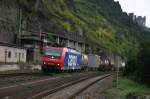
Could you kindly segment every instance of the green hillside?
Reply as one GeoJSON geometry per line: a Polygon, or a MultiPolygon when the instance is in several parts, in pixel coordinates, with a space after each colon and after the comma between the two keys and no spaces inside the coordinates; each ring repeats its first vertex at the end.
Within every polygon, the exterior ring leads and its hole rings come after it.
{"type": "Polygon", "coordinates": [[[129,18],[126,13],[123,13],[119,4],[114,2],[113,0],[63,0],[54,0],[56,1],[50,0],[42,0],[43,2],[47,7],[49,11],[53,16],[56,21],[56,25],[60,28],[69,32],[78,32],[78,28],[81,28],[84,32],[86,38],[91,40],[104,46],[112,51],[115,51],[123,55],[127,55],[127,53],[136,53],[137,48],[139,39],[141,39],[142,29],[142,28],[135,23],[130,19],[129,18]]]}
{"type": "Polygon", "coordinates": [[[12,0],[3,0],[3,4],[10,5],[14,5],[21,8],[23,12],[23,20],[27,21],[28,24],[33,23],[33,19],[37,16],[39,17],[39,20],[46,20],[42,23],[46,22],[48,23],[44,26],[43,24],[43,28],[46,28],[45,32],[55,31],[53,32],[65,31],[69,32],[74,33],[78,32],[82,30],[87,41],[88,40],[97,43],[105,47],[111,51],[116,52],[126,57],[126,58],[134,55],[138,52],[139,46],[140,41],[142,41],[144,36],[144,29],[138,25],[129,18],[127,14],[122,12],[120,5],[112,0],[12,0]]]}

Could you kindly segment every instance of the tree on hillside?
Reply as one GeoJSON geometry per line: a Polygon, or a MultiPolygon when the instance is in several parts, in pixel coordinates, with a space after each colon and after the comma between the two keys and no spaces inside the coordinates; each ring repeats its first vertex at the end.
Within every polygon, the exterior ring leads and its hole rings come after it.
{"type": "Polygon", "coordinates": [[[125,70],[124,74],[130,76],[134,77],[136,81],[137,80],[138,80],[148,83],[150,83],[150,39],[149,41],[145,41],[141,44],[141,48],[137,56],[138,57],[132,57],[132,59],[128,60],[127,65],[125,69],[125,70]]]}
{"type": "Polygon", "coordinates": [[[140,73],[140,75],[138,76],[140,76],[142,81],[149,82],[150,84],[150,41],[144,41],[146,42],[142,43],[141,47],[142,47],[139,54],[138,61],[139,65],[138,63],[138,68],[137,68],[140,73]]]}

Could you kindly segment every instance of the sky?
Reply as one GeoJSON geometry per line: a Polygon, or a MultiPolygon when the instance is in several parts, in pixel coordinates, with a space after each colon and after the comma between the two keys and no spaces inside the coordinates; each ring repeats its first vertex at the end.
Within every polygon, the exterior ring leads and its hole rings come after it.
{"type": "Polygon", "coordinates": [[[138,16],[146,16],[146,26],[149,27],[150,27],[150,0],[113,0],[115,1],[119,1],[119,2],[121,5],[123,11],[129,13],[133,13],[138,16]]]}

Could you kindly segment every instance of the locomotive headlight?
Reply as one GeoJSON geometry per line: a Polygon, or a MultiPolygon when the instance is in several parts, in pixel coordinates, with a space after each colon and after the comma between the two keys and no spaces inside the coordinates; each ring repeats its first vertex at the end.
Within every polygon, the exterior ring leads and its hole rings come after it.
{"type": "Polygon", "coordinates": [[[44,66],[46,63],[47,62],[44,62],[44,66]]]}
{"type": "Polygon", "coordinates": [[[59,66],[61,64],[56,64],[59,66]]]}

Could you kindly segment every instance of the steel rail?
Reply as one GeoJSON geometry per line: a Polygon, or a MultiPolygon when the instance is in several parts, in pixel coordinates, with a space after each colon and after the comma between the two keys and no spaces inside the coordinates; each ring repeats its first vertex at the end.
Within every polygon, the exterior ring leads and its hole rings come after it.
{"type": "MultiPolygon", "coordinates": [[[[74,85],[84,81],[90,79],[94,77],[97,77],[99,75],[94,75],[96,76],[91,76],[82,78],[78,80],[67,83],[53,89],[44,91],[44,92],[39,93],[31,97],[27,98],[28,99],[42,99],[44,97],[57,92],[66,88],[74,85]]],[[[85,89],[92,85],[100,80],[101,80],[107,77],[113,75],[109,73],[108,75],[108,73],[103,76],[101,74],[102,77],[99,79],[90,84],[91,85],[86,86],[86,88],[80,90],[79,92],[75,93],[74,94],[74,95],[69,96],[69,99],[75,98],[74,97],[85,89]]]]}
{"type": "Polygon", "coordinates": [[[71,95],[66,99],[73,99],[74,98],[79,94],[91,86],[99,81],[100,81],[112,75],[113,74],[109,74],[105,76],[104,76],[101,78],[91,83],[85,87],[81,89],[72,95],[71,95]]]}

